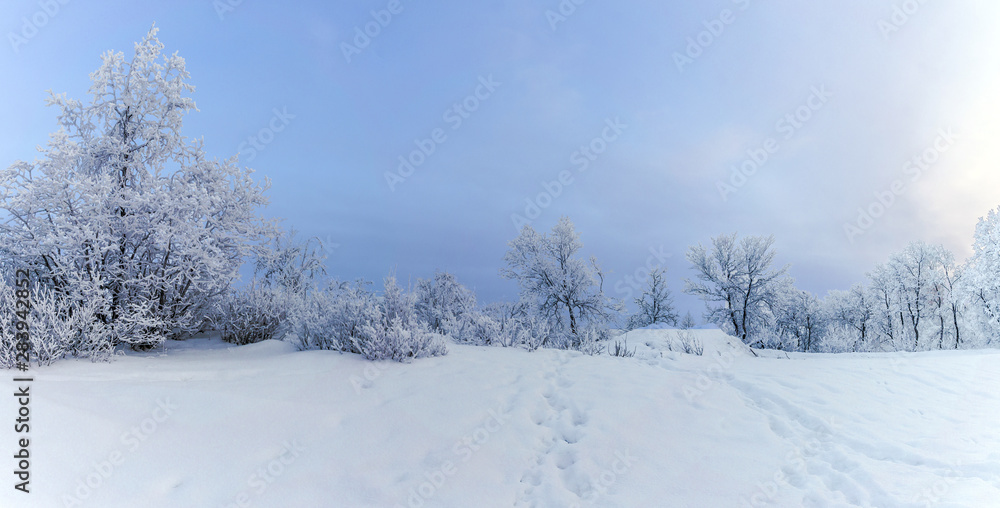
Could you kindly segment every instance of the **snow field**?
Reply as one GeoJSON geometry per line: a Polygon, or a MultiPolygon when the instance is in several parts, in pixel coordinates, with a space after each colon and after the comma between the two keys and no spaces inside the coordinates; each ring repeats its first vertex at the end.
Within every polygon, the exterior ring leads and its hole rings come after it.
{"type": "MultiPolygon", "coordinates": [[[[297,352],[288,344],[272,341],[236,348],[210,338],[168,343],[166,353],[133,354],[106,365],[67,360],[34,372],[32,408],[32,491],[28,496],[9,487],[0,490],[0,506],[179,507],[627,507],[650,506],[691,507],[771,506],[1000,507],[1000,352],[994,350],[845,355],[754,353],[717,330],[692,330],[705,346],[703,357],[671,351],[680,339],[675,330],[636,330],[627,335],[635,358],[616,358],[553,350],[536,351],[451,345],[449,355],[402,364],[365,362],[359,356],[326,351],[297,352]]],[[[11,425],[0,431],[1,442],[15,444],[11,425]]],[[[5,396],[1,414],[13,415],[15,401],[5,396]]]]}

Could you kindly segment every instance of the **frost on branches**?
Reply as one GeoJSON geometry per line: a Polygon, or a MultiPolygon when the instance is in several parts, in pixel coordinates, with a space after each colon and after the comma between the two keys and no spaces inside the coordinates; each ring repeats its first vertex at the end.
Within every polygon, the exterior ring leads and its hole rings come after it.
{"type": "Polygon", "coordinates": [[[52,93],[47,102],[58,109],[59,128],[34,162],[18,162],[0,174],[0,206],[6,214],[0,229],[0,255],[32,269],[38,280],[66,308],[93,308],[93,321],[105,328],[111,343],[143,348],[198,330],[214,300],[227,290],[250,246],[271,230],[271,226],[257,217],[256,210],[267,202],[262,194],[268,185],[251,181],[251,170],[237,168],[235,157],[223,161],[206,157],[200,141],[190,141],[181,135],[182,119],[195,108],[184,60],[176,55],[163,55],[155,26],[135,48],[134,57],[128,62],[122,53],[105,52],[100,68],[91,75],[90,101],[85,103],[52,93]]]}
{"type": "Polygon", "coordinates": [[[507,267],[500,273],[506,278],[515,279],[520,287],[522,301],[531,303],[534,307],[532,312],[552,323],[552,328],[564,334],[566,346],[575,347],[581,343],[582,332],[590,325],[604,326],[622,311],[622,304],[603,292],[603,273],[593,257],[587,262],[576,256],[583,246],[570,218],[563,216],[548,235],[540,234],[529,226],[524,226],[519,236],[509,243],[509,249],[505,256],[507,267]]]}

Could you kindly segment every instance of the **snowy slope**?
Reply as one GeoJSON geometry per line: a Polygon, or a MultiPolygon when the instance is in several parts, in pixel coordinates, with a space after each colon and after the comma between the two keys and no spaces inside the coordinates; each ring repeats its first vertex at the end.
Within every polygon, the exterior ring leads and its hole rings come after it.
{"type": "MultiPolygon", "coordinates": [[[[644,330],[628,335],[635,358],[592,357],[573,352],[450,346],[450,355],[406,364],[368,363],[356,356],[329,352],[301,352],[275,341],[233,349],[215,339],[169,343],[167,354],[134,354],[109,364],[68,361],[33,372],[31,411],[32,493],[15,492],[11,472],[0,492],[1,507],[498,507],[529,507],[955,506],[1000,507],[1000,351],[969,351],[913,354],[817,355],[759,359],[715,330],[693,331],[706,344],[704,357],[664,351],[675,330],[644,330]]],[[[16,413],[16,399],[4,396],[0,416],[11,423],[16,413]]],[[[4,424],[0,436],[6,451],[16,444],[12,425],[4,424]]],[[[5,376],[8,394],[16,386],[5,376]]]]}

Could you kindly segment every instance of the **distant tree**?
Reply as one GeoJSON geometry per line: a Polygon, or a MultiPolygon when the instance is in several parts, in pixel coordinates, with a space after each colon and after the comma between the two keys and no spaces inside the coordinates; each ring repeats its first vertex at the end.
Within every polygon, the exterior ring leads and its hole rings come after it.
{"type": "Polygon", "coordinates": [[[943,248],[931,246],[923,242],[910,243],[902,252],[890,256],[889,267],[895,277],[899,296],[901,326],[906,329],[913,342],[913,350],[919,350],[921,326],[924,319],[933,315],[933,289],[939,282],[939,268],[943,248]]]}
{"type": "MultiPolygon", "coordinates": [[[[772,307],[779,336],[792,342],[788,347],[793,347],[797,350],[807,352],[814,351],[820,340],[825,327],[825,317],[818,299],[811,293],[796,288],[789,282],[780,291],[772,307]]],[[[785,344],[784,339],[781,344],[785,344]]]]}
{"type": "Polygon", "coordinates": [[[830,291],[822,303],[827,317],[832,327],[839,327],[849,332],[852,337],[850,350],[855,352],[868,347],[872,334],[871,330],[875,303],[871,292],[862,284],[855,284],[850,291],[830,291]]]}
{"type": "Polygon", "coordinates": [[[568,217],[562,217],[554,227],[549,235],[540,234],[527,225],[522,228],[520,235],[509,243],[509,249],[504,257],[507,267],[501,270],[502,277],[516,280],[521,288],[522,300],[532,302],[537,313],[568,332],[574,345],[578,343],[583,322],[603,324],[621,310],[621,304],[603,293],[603,273],[593,257],[587,262],[577,257],[582,245],[572,223],[568,217]]]}
{"type": "Polygon", "coordinates": [[[940,279],[947,295],[945,313],[950,314],[950,320],[954,333],[954,349],[958,349],[962,341],[961,331],[965,315],[965,310],[968,306],[968,295],[963,295],[961,289],[964,283],[964,266],[955,262],[954,254],[950,251],[944,250],[940,265],[942,275],[940,279]]]}
{"type": "Polygon", "coordinates": [[[771,308],[775,302],[775,291],[787,271],[787,266],[776,270],[771,267],[775,253],[773,249],[774,237],[748,236],[738,242],[736,233],[713,238],[710,250],[701,245],[690,247],[686,257],[697,273],[695,280],[686,280],[684,292],[701,298],[708,307],[707,319],[739,338],[748,345],[761,345],[756,332],[767,327],[771,308]]]}
{"type": "Polygon", "coordinates": [[[892,270],[885,264],[876,264],[873,271],[868,274],[871,293],[874,298],[873,313],[873,321],[876,325],[876,330],[879,337],[877,345],[879,349],[897,350],[904,347],[902,333],[902,325],[896,317],[899,313],[899,293],[897,280],[892,270]]]}
{"type": "Polygon", "coordinates": [[[224,161],[207,158],[200,141],[192,142],[181,134],[183,116],[195,108],[184,60],[176,55],[164,56],[154,27],[135,48],[135,56],[127,62],[122,53],[105,52],[100,69],[93,73],[89,104],[51,93],[47,103],[59,109],[59,128],[35,162],[18,162],[0,174],[0,254],[32,269],[39,281],[70,306],[83,308],[96,299],[95,318],[105,325],[114,343],[146,348],[199,329],[216,300],[227,291],[253,244],[271,233],[271,226],[255,214],[267,202],[262,193],[269,185],[253,183],[250,170],[237,167],[235,157],[224,161]]]}
{"type": "Polygon", "coordinates": [[[669,324],[673,326],[677,325],[678,315],[674,309],[672,296],[665,279],[663,269],[658,268],[651,271],[647,279],[647,286],[643,291],[641,297],[634,300],[638,307],[638,312],[630,317],[627,325],[629,329],[634,329],[661,323],[669,324]]]}
{"type": "Polygon", "coordinates": [[[689,329],[694,328],[697,324],[694,319],[690,311],[687,311],[680,324],[681,329],[689,329]]]}

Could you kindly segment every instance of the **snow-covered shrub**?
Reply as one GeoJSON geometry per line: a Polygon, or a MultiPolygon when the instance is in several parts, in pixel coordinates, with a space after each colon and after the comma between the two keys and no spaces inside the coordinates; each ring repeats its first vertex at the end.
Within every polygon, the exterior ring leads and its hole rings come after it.
{"type": "Polygon", "coordinates": [[[222,335],[222,340],[238,345],[246,345],[280,337],[279,333],[288,311],[287,306],[288,296],[252,283],[247,287],[236,289],[224,298],[215,324],[216,328],[222,335]]]}
{"type": "Polygon", "coordinates": [[[555,336],[550,321],[543,317],[530,313],[523,316],[514,322],[515,337],[513,345],[524,348],[529,351],[533,351],[550,343],[555,336]]]}
{"type": "Polygon", "coordinates": [[[352,350],[371,360],[381,360],[385,359],[402,362],[410,359],[431,356],[440,356],[447,353],[447,349],[440,336],[429,332],[425,325],[421,323],[415,327],[404,324],[401,318],[398,317],[363,326],[360,333],[357,337],[352,337],[352,350]]]}
{"type": "Polygon", "coordinates": [[[442,336],[430,332],[426,324],[417,317],[413,295],[405,293],[396,283],[395,278],[391,276],[385,279],[384,295],[378,297],[369,291],[365,282],[345,283],[331,283],[321,291],[314,291],[297,300],[291,311],[289,331],[295,336],[301,349],[322,349],[343,351],[360,354],[371,360],[388,359],[399,361],[428,356],[445,355],[447,351],[442,336]]]}
{"type": "Polygon", "coordinates": [[[609,329],[594,326],[592,325],[582,330],[578,342],[575,346],[575,349],[588,355],[593,356],[601,354],[606,350],[611,337],[609,329]]]}
{"type": "Polygon", "coordinates": [[[384,294],[378,302],[379,317],[372,322],[362,324],[358,334],[350,336],[351,352],[359,353],[371,360],[387,359],[401,361],[428,356],[437,356],[447,354],[447,349],[441,336],[430,332],[426,324],[418,319],[415,308],[413,296],[405,293],[397,284],[394,276],[387,276],[384,282],[384,294]]]}
{"type": "Polygon", "coordinates": [[[504,347],[521,347],[532,351],[546,344],[552,338],[552,330],[547,319],[530,312],[530,306],[522,302],[502,302],[488,305],[479,311],[465,314],[464,318],[454,322],[449,327],[449,333],[456,341],[479,345],[492,345],[504,347]]]}
{"type": "Polygon", "coordinates": [[[677,332],[680,344],[680,349],[682,353],[702,356],[704,349],[702,341],[694,336],[690,331],[682,330],[677,332]]]}
{"type": "Polygon", "coordinates": [[[611,356],[627,358],[636,356],[636,347],[629,352],[627,340],[627,332],[621,341],[615,340],[613,349],[609,346],[608,351],[611,356]]]}
{"type": "MultiPolygon", "coordinates": [[[[37,365],[48,365],[59,359],[72,356],[89,358],[93,361],[106,360],[115,355],[115,346],[107,327],[95,318],[95,314],[104,310],[100,306],[105,302],[101,299],[91,298],[76,299],[60,296],[48,287],[35,284],[31,287],[29,300],[32,305],[27,319],[30,348],[30,361],[37,365]]],[[[16,365],[16,315],[14,287],[0,277],[0,367],[11,368],[16,365]]]]}
{"type": "Polygon", "coordinates": [[[333,281],[321,290],[312,292],[296,300],[291,312],[290,331],[296,336],[300,349],[317,349],[351,351],[354,338],[359,337],[364,326],[374,324],[382,315],[375,296],[367,287],[370,283],[363,281],[358,281],[351,283],[333,281]]]}
{"type": "Polygon", "coordinates": [[[490,315],[481,311],[475,310],[470,312],[466,312],[459,316],[450,317],[444,322],[443,329],[444,334],[450,337],[456,342],[475,345],[494,345],[509,346],[511,341],[507,340],[503,335],[503,328],[501,323],[490,315]]]}
{"type": "Polygon", "coordinates": [[[472,312],[476,303],[474,294],[458,282],[452,274],[445,272],[437,272],[432,280],[418,280],[415,290],[415,308],[418,319],[426,322],[432,331],[439,333],[447,333],[446,327],[452,322],[461,320],[465,314],[472,312]]]}
{"type": "Polygon", "coordinates": [[[0,273],[0,365],[4,368],[11,368],[15,366],[17,362],[16,356],[17,332],[15,325],[17,319],[15,305],[15,295],[13,285],[8,282],[5,277],[6,273],[0,273]]]}

